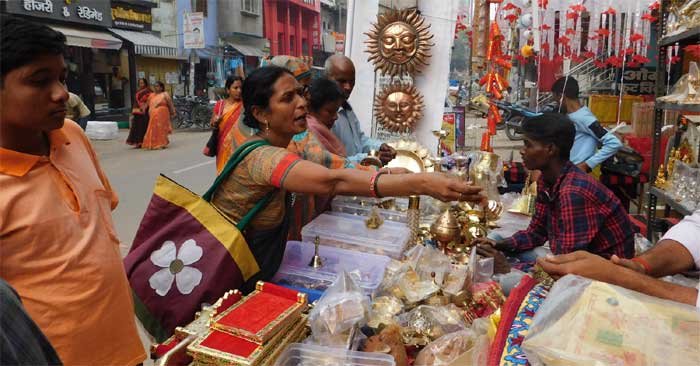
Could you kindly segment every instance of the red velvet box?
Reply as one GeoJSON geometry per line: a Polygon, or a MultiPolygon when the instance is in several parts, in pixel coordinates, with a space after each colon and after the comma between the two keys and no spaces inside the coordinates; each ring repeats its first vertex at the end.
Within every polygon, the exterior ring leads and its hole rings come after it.
{"type": "Polygon", "coordinates": [[[265,343],[282,330],[298,320],[307,304],[307,295],[269,283],[258,282],[255,291],[223,312],[215,318],[211,328],[215,330],[238,336],[258,345],[265,343]]]}

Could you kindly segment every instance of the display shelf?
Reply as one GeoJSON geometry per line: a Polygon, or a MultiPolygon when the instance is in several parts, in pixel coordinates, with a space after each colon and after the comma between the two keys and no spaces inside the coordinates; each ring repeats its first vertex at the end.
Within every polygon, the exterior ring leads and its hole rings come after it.
{"type": "Polygon", "coordinates": [[[689,42],[700,38],[700,26],[698,26],[674,35],[662,38],[659,42],[659,47],[662,47],[674,44],[677,42],[681,42],[685,41],[689,42]]]}
{"type": "Polygon", "coordinates": [[[686,206],[678,202],[665,191],[656,187],[652,186],[650,189],[650,194],[652,194],[664,201],[664,202],[674,210],[683,215],[688,215],[692,214],[693,210],[686,206]]]}
{"type": "Polygon", "coordinates": [[[689,112],[700,112],[700,104],[684,104],[664,102],[657,102],[655,107],[659,109],[670,110],[677,110],[689,112]]]}

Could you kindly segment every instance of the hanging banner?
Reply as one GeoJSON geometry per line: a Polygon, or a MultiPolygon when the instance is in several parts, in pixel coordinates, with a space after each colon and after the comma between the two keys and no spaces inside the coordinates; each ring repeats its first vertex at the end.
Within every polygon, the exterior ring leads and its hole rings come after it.
{"type": "Polygon", "coordinates": [[[184,49],[200,49],[205,48],[204,27],[204,18],[203,13],[199,12],[195,13],[184,13],[183,27],[184,49]]]}

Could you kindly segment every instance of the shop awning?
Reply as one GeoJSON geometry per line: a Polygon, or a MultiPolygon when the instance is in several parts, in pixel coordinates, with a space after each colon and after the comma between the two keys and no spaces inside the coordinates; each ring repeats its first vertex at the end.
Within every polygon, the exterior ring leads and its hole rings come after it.
{"type": "Polygon", "coordinates": [[[245,56],[265,57],[263,50],[257,47],[250,45],[246,45],[239,42],[228,42],[229,45],[245,56]]]}
{"type": "Polygon", "coordinates": [[[67,40],[67,45],[71,46],[88,48],[109,49],[117,50],[121,48],[122,44],[122,41],[112,36],[108,33],[99,31],[87,30],[51,25],[51,28],[64,34],[67,40]]]}
{"type": "Polygon", "coordinates": [[[120,37],[134,44],[134,48],[135,54],[140,55],[155,57],[161,56],[171,58],[178,57],[176,48],[170,46],[154,35],[149,33],[139,32],[117,29],[109,28],[110,31],[120,37]]]}

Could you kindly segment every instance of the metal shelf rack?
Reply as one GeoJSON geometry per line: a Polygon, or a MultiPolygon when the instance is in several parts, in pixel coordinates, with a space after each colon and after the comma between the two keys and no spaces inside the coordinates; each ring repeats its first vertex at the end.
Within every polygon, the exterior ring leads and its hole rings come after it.
{"type": "MultiPolygon", "coordinates": [[[[666,205],[666,215],[672,209],[680,214],[687,215],[690,210],[676,202],[662,190],[653,186],[661,158],[659,152],[661,144],[661,130],[663,123],[664,110],[679,110],[691,112],[700,111],[700,105],[681,104],[657,102],[655,108],[655,113],[650,178],[652,186],[649,191],[649,196],[647,214],[648,226],[647,235],[648,239],[652,239],[655,225],[653,225],[656,215],[657,198],[662,199],[666,205]]],[[[660,1],[658,28],[659,39],[658,46],[658,62],[656,82],[655,98],[665,96],[667,75],[666,65],[667,47],[672,46],[677,43],[681,46],[700,42],[700,27],[695,27],[680,33],[670,36],[664,36],[669,13],[669,1],[660,1]]]]}

